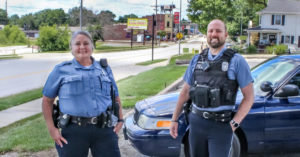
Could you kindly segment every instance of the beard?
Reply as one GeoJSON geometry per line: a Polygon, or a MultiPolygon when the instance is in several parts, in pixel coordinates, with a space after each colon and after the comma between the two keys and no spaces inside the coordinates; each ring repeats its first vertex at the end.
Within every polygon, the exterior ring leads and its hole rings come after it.
{"type": "Polygon", "coordinates": [[[207,42],[210,47],[215,48],[215,49],[220,47],[224,45],[225,43],[225,39],[224,41],[219,39],[220,38],[212,38],[212,39],[208,39],[207,42]],[[215,39],[218,41],[216,42],[212,42],[213,39],[215,39]]]}

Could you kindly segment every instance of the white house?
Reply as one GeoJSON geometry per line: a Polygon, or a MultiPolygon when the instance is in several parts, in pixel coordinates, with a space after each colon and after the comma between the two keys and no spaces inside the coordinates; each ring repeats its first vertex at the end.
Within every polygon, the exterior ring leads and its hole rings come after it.
{"type": "Polygon", "coordinates": [[[258,27],[249,28],[247,31],[248,35],[248,45],[251,43],[249,42],[254,40],[252,39],[256,37],[261,45],[274,43],[275,44],[285,44],[293,51],[300,51],[300,0],[269,0],[267,7],[257,13],[260,15],[259,23],[258,27]]]}

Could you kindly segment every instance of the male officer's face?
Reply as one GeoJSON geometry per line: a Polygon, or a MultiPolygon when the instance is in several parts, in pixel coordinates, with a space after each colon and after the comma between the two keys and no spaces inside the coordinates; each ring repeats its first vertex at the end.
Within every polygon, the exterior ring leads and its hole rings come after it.
{"type": "Polygon", "coordinates": [[[207,42],[210,47],[215,48],[219,48],[225,44],[225,41],[228,35],[228,34],[225,29],[225,26],[223,22],[219,20],[214,20],[208,25],[207,34],[207,42]]]}
{"type": "Polygon", "coordinates": [[[83,59],[90,59],[90,57],[92,54],[92,49],[93,51],[92,44],[89,38],[84,35],[78,34],[72,42],[71,46],[72,52],[72,53],[76,59],[80,60],[83,59]]]}

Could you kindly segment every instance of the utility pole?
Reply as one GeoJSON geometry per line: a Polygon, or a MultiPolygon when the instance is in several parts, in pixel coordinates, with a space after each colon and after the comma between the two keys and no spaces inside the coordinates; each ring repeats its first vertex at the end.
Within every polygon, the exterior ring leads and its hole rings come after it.
{"type": "Polygon", "coordinates": [[[6,16],[8,17],[8,12],[7,7],[8,9],[7,4],[7,0],[6,1],[5,5],[6,3],[6,10],[5,8],[6,12],[6,16]]]}
{"type": "Polygon", "coordinates": [[[79,1],[81,1],[80,4],[80,30],[82,30],[82,2],[83,4],[82,0],[79,1]]]}
{"type": "MultiPolygon", "coordinates": [[[[182,0],[180,0],[180,9],[179,22],[179,30],[178,30],[180,34],[181,32],[181,12],[182,4],[182,0]]],[[[179,54],[180,56],[180,52],[181,50],[180,51],[181,47],[180,49],[181,43],[181,39],[179,39],[179,54]]]]}
{"type": "Polygon", "coordinates": [[[158,20],[157,15],[157,9],[158,11],[157,7],[158,8],[157,4],[157,0],[156,0],[155,9],[156,13],[155,18],[156,22],[155,29],[155,45],[157,45],[157,32],[158,28],[157,30],[158,26],[157,28],[158,24],[158,22],[157,18],[158,20]]]}

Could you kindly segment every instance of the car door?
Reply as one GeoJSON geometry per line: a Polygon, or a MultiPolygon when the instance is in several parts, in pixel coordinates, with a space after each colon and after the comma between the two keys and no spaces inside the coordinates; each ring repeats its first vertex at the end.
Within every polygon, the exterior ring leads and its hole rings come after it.
{"type": "MultiPolygon", "coordinates": [[[[293,152],[300,149],[300,95],[294,96],[283,98],[273,97],[266,100],[265,109],[265,152],[293,152]]],[[[298,70],[289,80],[285,81],[284,85],[289,84],[296,84],[300,89],[300,71],[298,70]]]]}

